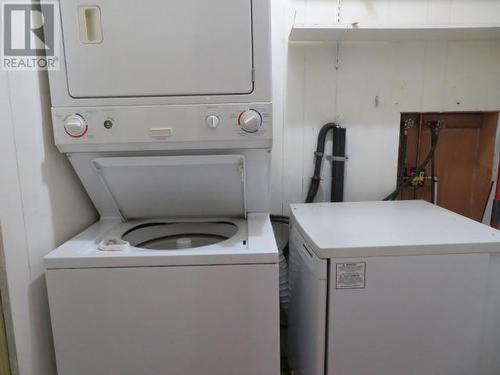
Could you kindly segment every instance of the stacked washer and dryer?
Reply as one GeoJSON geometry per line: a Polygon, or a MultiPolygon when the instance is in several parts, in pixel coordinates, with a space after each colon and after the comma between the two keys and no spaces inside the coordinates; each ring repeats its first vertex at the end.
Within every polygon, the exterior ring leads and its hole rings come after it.
{"type": "Polygon", "coordinates": [[[60,151],[66,154],[99,213],[99,221],[45,257],[48,292],[58,375],[98,375],[275,374],[279,373],[278,253],[269,217],[270,152],[272,140],[269,0],[104,1],[60,0],[61,70],[49,72],[55,142],[60,151]]]}

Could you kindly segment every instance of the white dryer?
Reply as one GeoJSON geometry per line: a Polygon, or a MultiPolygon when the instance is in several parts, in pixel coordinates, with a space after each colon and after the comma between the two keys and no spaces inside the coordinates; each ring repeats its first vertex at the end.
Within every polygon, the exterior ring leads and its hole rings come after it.
{"type": "Polygon", "coordinates": [[[98,375],[279,374],[278,253],[269,217],[270,152],[272,137],[269,0],[184,0],[106,1],[60,0],[61,70],[49,72],[55,142],[60,151],[66,153],[101,217],[98,222],[45,257],[48,292],[58,375],[98,375]]]}

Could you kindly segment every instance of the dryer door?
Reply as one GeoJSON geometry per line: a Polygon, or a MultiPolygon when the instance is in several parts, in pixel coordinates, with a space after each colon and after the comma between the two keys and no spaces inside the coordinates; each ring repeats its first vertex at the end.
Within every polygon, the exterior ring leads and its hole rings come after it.
{"type": "Polygon", "coordinates": [[[252,0],[184,0],[180,1],[148,0],[93,1],[89,3],[85,0],[66,0],[60,2],[68,84],[70,96],[77,98],[163,96],[188,96],[234,94],[247,94],[253,91],[252,8],[252,0]]]}

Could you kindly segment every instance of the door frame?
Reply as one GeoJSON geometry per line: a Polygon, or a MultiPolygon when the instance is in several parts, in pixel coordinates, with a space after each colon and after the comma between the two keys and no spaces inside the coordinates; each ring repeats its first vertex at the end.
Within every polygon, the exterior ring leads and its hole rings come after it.
{"type": "Polygon", "coordinates": [[[0,293],[0,375],[11,375],[10,368],[10,364],[8,347],[7,342],[7,337],[4,318],[2,301],[1,292],[0,293]]]}
{"type": "Polygon", "coordinates": [[[2,235],[2,228],[0,222],[0,375],[13,375],[14,373],[12,368],[13,358],[13,353],[8,349],[14,347],[13,339],[12,331],[8,328],[12,327],[8,307],[8,298],[7,281],[5,269],[4,250],[2,235]]]}

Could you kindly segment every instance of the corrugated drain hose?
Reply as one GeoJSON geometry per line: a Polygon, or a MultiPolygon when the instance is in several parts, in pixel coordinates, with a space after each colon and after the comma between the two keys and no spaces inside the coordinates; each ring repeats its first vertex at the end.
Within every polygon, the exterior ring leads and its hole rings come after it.
{"type": "Polygon", "coordinates": [[[339,127],[336,123],[326,123],[321,129],[318,136],[317,147],[315,154],[315,162],[314,173],[311,180],[308,192],[305,203],[312,203],[318,191],[321,179],[321,170],[322,162],[325,150],[326,137],[329,131],[339,127]]]}
{"type": "MultiPolygon", "coordinates": [[[[312,203],[318,191],[321,179],[321,168],[324,155],[327,135],[329,131],[340,127],[334,123],[327,123],[321,127],[318,137],[317,148],[315,154],[315,161],[314,174],[312,176],[305,203],[312,203]]],[[[288,266],[287,259],[289,252],[289,240],[283,246],[279,248],[279,254],[280,302],[281,312],[283,315],[282,324],[286,325],[286,318],[288,310],[289,295],[288,274],[288,266]]],[[[272,223],[277,223],[287,225],[289,224],[289,217],[271,215],[271,219],[272,223]]],[[[336,147],[334,143],[332,147],[336,147]]],[[[342,154],[345,150],[341,150],[342,154]]],[[[334,176],[332,176],[333,181],[334,176]]]]}

